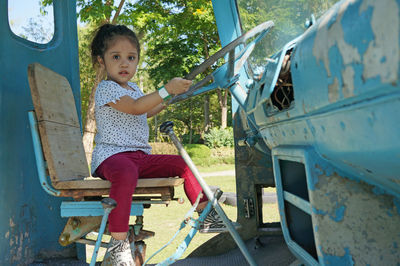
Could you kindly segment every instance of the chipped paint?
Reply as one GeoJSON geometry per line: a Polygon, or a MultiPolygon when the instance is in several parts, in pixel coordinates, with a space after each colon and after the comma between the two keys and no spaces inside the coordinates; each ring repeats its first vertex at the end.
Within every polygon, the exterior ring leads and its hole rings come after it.
{"type": "Polygon", "coordinates": [[[326,174],[318,174],[319,181],[315,186],[315,191],[309,191],[310,195],[310,202],[314,210],[312,214],[313,225],[318,227],[318,232],[315,232],[316,244],[319,248],[319,256],[323,258],[325,263],[331,265],[339,265],[337,264],[330,264],[336,260],[343,262],[350,262],[350,257],[355,265],[393,265],[400,260],[400,251],[398,247],[392,244],[400,242],[400,237],[398,229],[400,224],[399,201],[388,194],[381,194],[377,195],[374,191],[375,187],[360,181],[351,180],[334,173],[328,177],[326,174]],[[344,242],[347,246],[347,250],[342,247],[344,242]]]}
{"type": "Polygon", "coordinates": [[[342,92],[344,98],[346,98],[354,96],[354,77],[355,73],[353,67],[349,66],[347,66],[342,72],[343,81],[343,85],[342,92]]]}
{"type": "Polygon", "coordinates": [[[344,248],[344,252],[345,252],[343,256],[334,256],[327,254],[323,253],[323,260],[326,265],[338,265],[347,266],[354,265],[354,262],[352,257],[349,251],[349,248],[344,248]]]}
{"type": "Polygon", "coordinates": [[[335,101],[339,100],[339,83],[337,78],[335,76],[333,83],[329,85],[328,86],[328,97],[330,102],[337,102],[335,101]]]}
{"type": "Polygon", "coordinates": [[[394,198],[393,200],[393,204],[395,205],[398,215],[400,215],[400,200],[398,198],[394,198]]]}
{"type": "Polygon", "coordinates": [[[377,79],[384,83],[397,83],[399,68],[398,60],[400,55],[399,40],[400,23],[398,3],[394,0],[375,1],[371,0],[359,1],[343,1],[322,18],[317,30],[313,50],[313,54],[318,64],[322,63],[326,71],[328,80],[328,102],[337,102],[341,97],[346,98],[354,96],[356,90],[363,89],[363,85],[370,79],[377,79]],[[351,31],[345,31],[350,25],[356,29],[351,31]],[[355,13],[359,17],[358,22],[354,23],[355,13]]]}
{"type": "Polygon", "coordinates": [[[315,41],[315,45],[313,48],[313,55],[316,57],[317,61],[322,61],[329,77],[332,75],[330,67],[329,51],[331,47],[337,46],[342,56],[343,61],[345,65],[355,62],[360,62],[361,58],[356,47],[354,47],[349,44],[345,42],[344,37],[341,21],[343,14],[349,4],[356,2],[355,0],[351,1],[343,2],[339,7],[338,5],[337,10],[333,9],[322,18],[321,22],[318,27],[315,41]]]}
{"type": "Polygon", "coordinates": [[[373,8],[371,23],[371,25],[375,38],[369,45],[364,55],[363,65],[364,67],[363,75],[364,79],[380,77],[382,83],[390,83],[397,82],[398,78],[399,64],[398,62],[400,54],[398,42],[399,42],[400,21],[399,16],[399,7],[396,0],[382,0],[378,1],[372,0],[366,0],[361,4],[360,13],[371,7],[373,8]],[[391,34],[386,34],[388,30],[391,34]]]}

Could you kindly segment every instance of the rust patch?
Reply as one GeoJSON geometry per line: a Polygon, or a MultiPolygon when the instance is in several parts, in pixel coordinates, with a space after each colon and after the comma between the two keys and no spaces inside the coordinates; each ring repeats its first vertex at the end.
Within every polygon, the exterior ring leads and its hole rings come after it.
{"type": "Polygon", "coordinates": [[[339,83],[337,78],[335,76],[334,82],[328,86],[328,94],[329,102],[336,102],[339,98],[339,83]]]}

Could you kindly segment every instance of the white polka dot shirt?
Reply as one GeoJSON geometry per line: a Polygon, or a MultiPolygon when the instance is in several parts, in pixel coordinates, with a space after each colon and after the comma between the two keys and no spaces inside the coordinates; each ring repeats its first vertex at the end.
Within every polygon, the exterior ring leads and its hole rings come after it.
{"type": "Polygon", "coordinates": [[[107,105],[110,102],[116,103],[122,96],[129,96],[135,99],[141,98],[144,94],[135,83],[129,82],[128,84],[133,90],[126,89],[122,87],[114,81],[103,81],[97,87],[95,95],[95,116],[97,127],[97,132],[95,138],[96,145],[93,151],[92,157],[91,170],[93,175],[97,168],[104,160],[113,155],[120,152],[141,150],[147,154],[151,153],[151,147],[148,142],[149,136],[149,130],[147,122],[147,114],[139,115],[133,115],[121,112],[107,105]]]}

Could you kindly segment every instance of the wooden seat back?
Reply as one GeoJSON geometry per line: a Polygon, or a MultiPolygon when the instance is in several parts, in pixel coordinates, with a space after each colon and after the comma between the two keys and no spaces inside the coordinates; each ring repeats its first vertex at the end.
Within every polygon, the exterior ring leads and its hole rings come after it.
{"type": "Polygon", "coordinates": [[[82,180],[90,175],[82,142],[82,137],[75,102],[70,85],[66,78],[51,70],[37,63],[28,66],[28,77],[31,90],[32,98],[36,114],[45,160],[47,161],[50,178],[52,183],[75,180],[82,180]]]}

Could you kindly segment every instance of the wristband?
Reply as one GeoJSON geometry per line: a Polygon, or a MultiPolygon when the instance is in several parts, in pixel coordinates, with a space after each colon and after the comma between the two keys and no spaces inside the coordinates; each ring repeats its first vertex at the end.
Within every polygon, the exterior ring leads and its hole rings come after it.
{"type": "Polygon", "coordinates": [[[170,98],[171,96],[168,92],[164,86],[163,86],[159,88],[158,91],[159,96],[164,100],[166,100],[170,98]]]}

